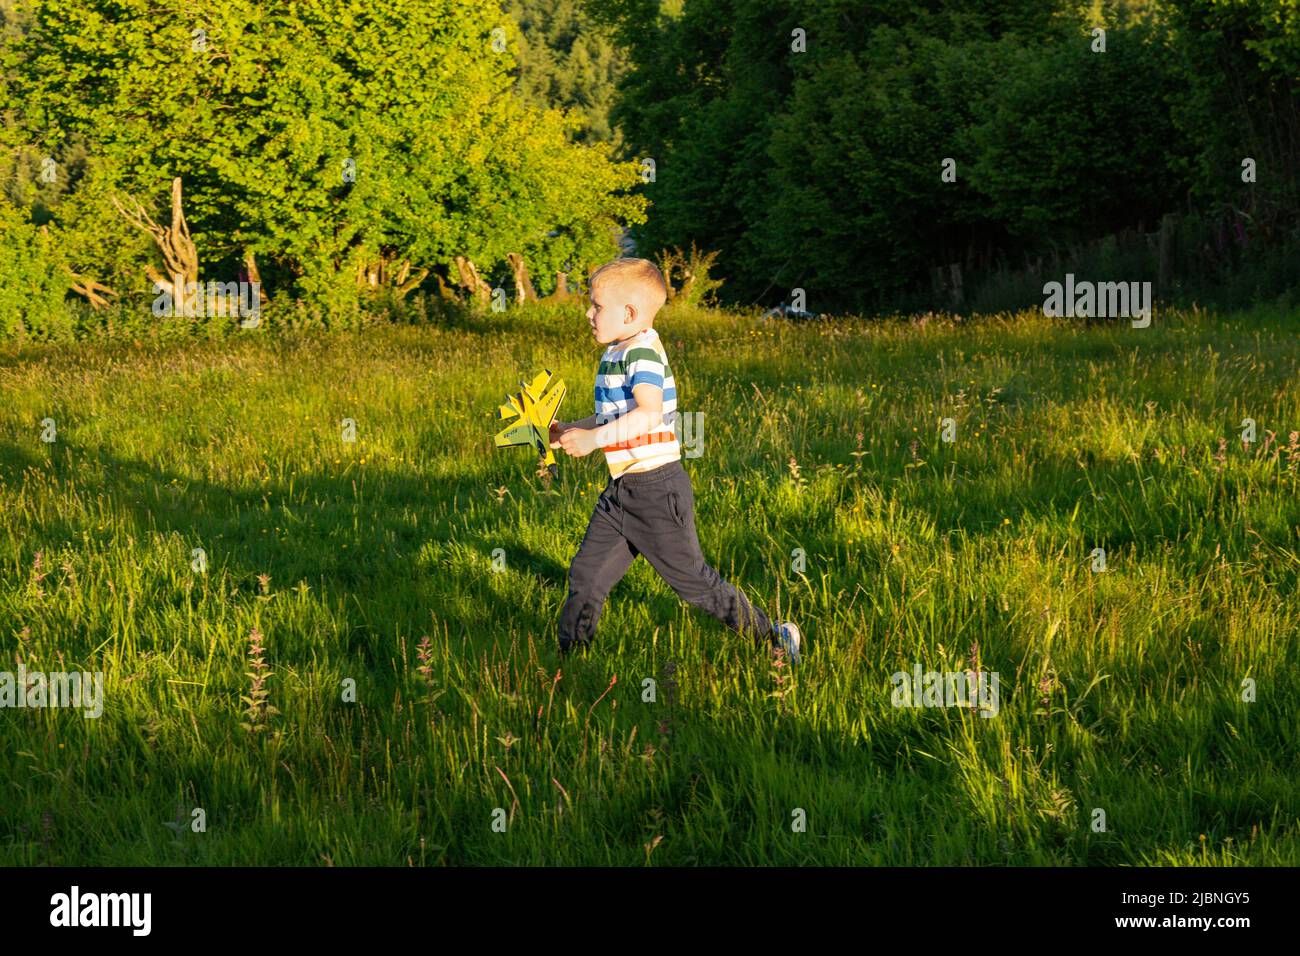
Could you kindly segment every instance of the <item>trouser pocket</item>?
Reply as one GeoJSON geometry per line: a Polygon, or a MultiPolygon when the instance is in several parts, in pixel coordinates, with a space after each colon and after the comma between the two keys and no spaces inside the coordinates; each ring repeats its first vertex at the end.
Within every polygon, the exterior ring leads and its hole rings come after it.
{"type": "Polygon", "coordinates": [[[691,528],[694,503],[693,492],[687,475],[683,474],[673,478],[666,494],[669,516],[677,528],[685,530],[691,528]]]}
{"type": "Polygon", "coordinates": [[[670,490],[667,496],[669,515],[676,525],[682,529],[686,529],[686,519],[679,493],[674,490],[670,490]]]}

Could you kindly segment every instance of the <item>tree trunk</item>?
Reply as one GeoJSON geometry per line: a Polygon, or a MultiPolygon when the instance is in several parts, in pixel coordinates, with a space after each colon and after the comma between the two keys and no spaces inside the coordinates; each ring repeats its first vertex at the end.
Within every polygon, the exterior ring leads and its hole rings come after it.
{"type": "Polygon", "coordinates": [[[457,297],[450,287],[448,286],[440,273],[434,273],[438,288],[438,293],[441,299],[447,301],[456,301],[457,297]]]}
{"type": "Polygon", "coordinates": [[[85,297],[95,310],[99,310],[109,304],[105,296],[117,295],[113,290],[95,281],[73,273],[70,285],[72,290],[85,297]]]}
{"type": "Polygon", "coordinates": [[[675,297],[677,293],[673,283],[673,275],[675,263],[671,257],[665,257],[661,264],[661,272],[664,278],[665,282],[667,298],[667,302],[671,303],[675,297]]]}
{"type": "Polygon", "coordinates": [[[260,272],[256,263],[255,254],[250,250],[246,250],[244,258],[245,269],[250,283],[256,283],[258,291],[259,310],[267,304],[268,298],[261,281],[260,272]]]}
{"type": "Polygon", "coordinates": [[[556,271],[556,286],[554,292],[538,300],[545,303],[566,302],[579,298],[579,294],[568,289],[568,274],[562,271],[556,271]]]}
{"type": "MultiPolygon", "coordinates": [[[[105,296],[116,296],[116,292],[110,288],[94,280],[69,270],[69,287],[78,294],[84,296],[95,310],[99,310],[109,304],[105,296]]],[[[50,237],[49,224],[39,226],[39,230],[48,240],[50,237]]]]}
{"type": "Polygon", "coordinates": [[[396,284],[397,291],[403,298],[410,293],[410,292],[419,287],[428,276],[430,270],[426,268],[422,268],[414,277],[407,279],[406,276],[409,271],[410,265],[408,261],[402,273],[402,279],[406,281],[399,280],[396,284]]]}
{"type": "Polygon", "coordinates": [[[676,292],[674,297],[679,296],[685,301],[690,301],[690,291],[695,280],[695,275],[690,266],[686,264],[681,265],[682,283],[680,287],[676,292]]]}
{"type": "Polygon", "coordinates": [[[170,294],[176,303],[184,302],[186,285],[198,282],[199,266],[196,249],[183,214],[182,205],[182,179],[178,177],[172,181],[171,227],[162,227],[150,217],[138,200],[127,197],[132,206],[129,210],[114,196],[114,204],[127,221],[151,235],[162,254],[167,271],[166,277],[151,266],[146,266],[146,274],[151,281],[170,294]]]}
{"type": "Polygon", "coordinates": [[[530,278],[527,266],[521,254],[511,253],[506,256],[513,270],[517,302],[536,302],[538,298],[530,278]]]}
{"type": "Polygon", "coordinates": [[[358,262],[356,281],[358,285],[374,290],[384,287],[390,287],[404,297],[419,286],[429,274],[429,269],[420,269],[414,277],[410,277],[412,265],[408,257],[398,261],[392,259],[381,258],[372,262],[358,262]],[[396,263],[395,275],[392,268],[396,263]]]}
{"type": "Polygon", "coordinates": [[[486,306],[490,300],[491,290],[486,281],[481,278],[475,265],[467,257],[456,255],[453,260],[459,273],[461,286],[468,290],[486,306]]]}

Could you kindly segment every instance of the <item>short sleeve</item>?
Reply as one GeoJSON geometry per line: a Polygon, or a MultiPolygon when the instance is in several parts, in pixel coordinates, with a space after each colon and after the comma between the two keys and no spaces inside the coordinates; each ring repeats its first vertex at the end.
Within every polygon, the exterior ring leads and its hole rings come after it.
{"type": "Polygon", "coordinates": [[[647,384],[663,390],[666,367],[663,358],[653,349],[642,347],[631,350],[626,357],[626,385],[630,390],[639,385],[647,384]]]}

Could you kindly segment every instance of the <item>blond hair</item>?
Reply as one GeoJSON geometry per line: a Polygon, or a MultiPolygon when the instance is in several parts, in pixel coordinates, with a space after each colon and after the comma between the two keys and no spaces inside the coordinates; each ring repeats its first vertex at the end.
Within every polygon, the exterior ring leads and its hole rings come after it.
{"type": "Polygon", "coordinates": [[[609,285],[615,286],[624,293],[635,297],[651,317],[667,302],[667,285],[659,268],[649,260],[641,258],[619,258],[603,264],[590,275],[589,288],[594,289],[598,280],[602,280],[609,285]]]}

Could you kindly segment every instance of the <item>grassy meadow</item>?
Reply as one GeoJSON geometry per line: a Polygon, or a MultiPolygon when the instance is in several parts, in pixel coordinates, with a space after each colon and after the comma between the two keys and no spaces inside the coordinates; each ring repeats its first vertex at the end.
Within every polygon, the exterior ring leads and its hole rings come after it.
{"type": "Polygon", "coordinates": [[[103,716],[56,708],[0,710],[0,865],[556,865],[1300,865],[1300,440],[1300,335],[1282,313],[1159,312],[1146,330],[1018,314],[964,320],[788,322],[707,310],[666,312],[657,321],[677,378],[683,414],[703,413],[702,454],[688,459],[705,557],[775,617],[802,625],[805,657],[793,673],[676,596],[641,559],[612,593],[590,653],[560,660],[555,633],[568,567],[607,475],[601,455],[560,460],[558,480],[541,477],[527,448],[494,448],[497,404],[545,366],[568,383],[561,419],[588,416],[599,347],[575,305],[353,332],[245,331],[226,339],[16,347],[0,352],[0,669],[103,671],[103,716]],[[1001,708],[991,719],[958,707],[893,707],[891,674],[921,670],[998,672],[1001,708]],[[1255,443],[1240,441],[1244,417],[1258,423],[1255,443]]]}

